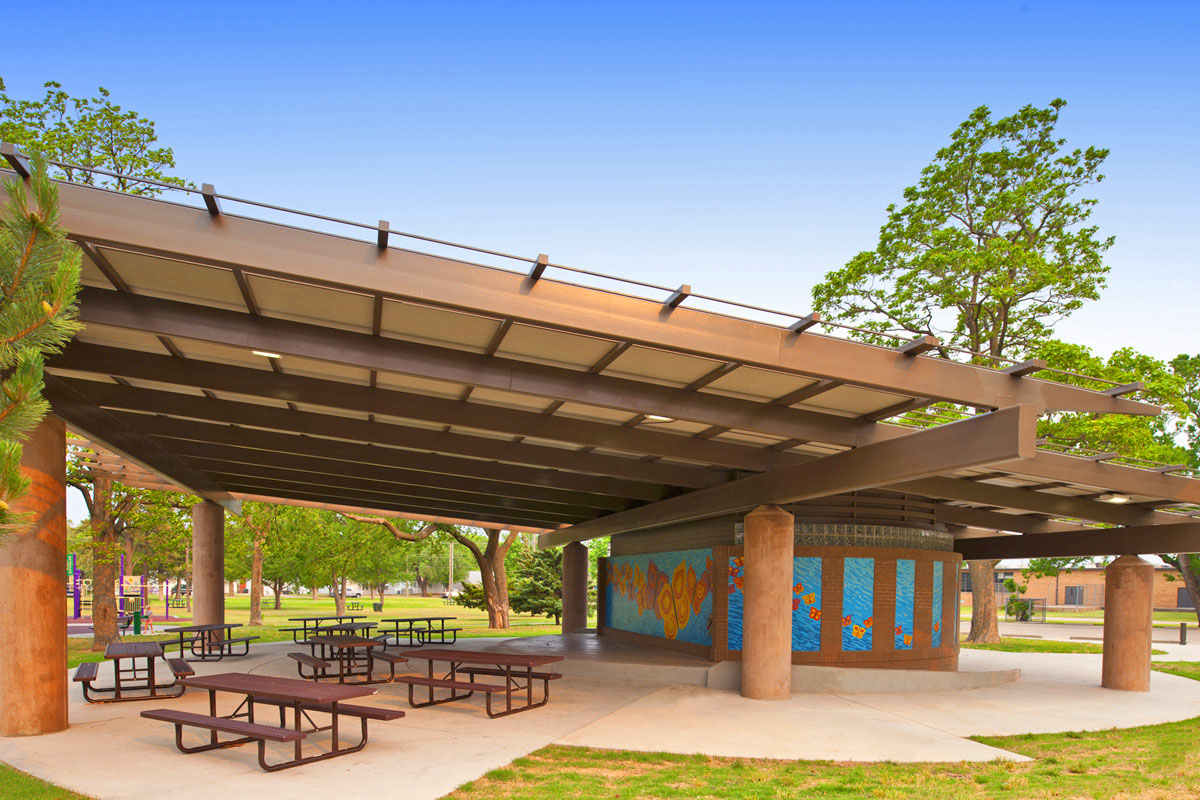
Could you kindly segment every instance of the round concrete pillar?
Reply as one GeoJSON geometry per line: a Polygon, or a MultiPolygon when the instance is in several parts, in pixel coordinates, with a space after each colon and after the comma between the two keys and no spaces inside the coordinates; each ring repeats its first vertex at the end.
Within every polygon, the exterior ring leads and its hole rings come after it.
{"type": "Polygon", "coordinates": [[[791,695],[791,636],[794,516],[774,504],[758,507],[747,515],[744,522],[744,591],[742,670],[742,695],[756,699],[788,699],[791,695]]]}
{"type": "Polygon", "coordinates": [[[566,634],[587,626],[588,564],[588,549],[582,542],[572,542],[564,547],[562,557],[562,633],[566,634]]]}
{"type": "Polygon", "coordinates": [[[29,525],[17,531],[0,548],[0,736],[38,735],[60,731],[67,727],[66,580],[65,424],[60,418],[48,415],[24,442],[21,469],[30,482],[29,492],[12,506],[16,513],[29,515],[29,525]]]}
{"type": "Polygon", "coordinates": [[[1112,562],[1106,569],[1102,681],[1102,688],[1130,691],[1148,691],[1150,687],[1150,671],[1152,642],[1154,565],[1136,555],[1124,555],[1112,562]]]}
{"type": "Polygon", "coordinates": [[[192,507],[193,560],[192,578],[193,588],[193,625],[224,623],[224,508],[211,501],[203,501],[192,507]]]}

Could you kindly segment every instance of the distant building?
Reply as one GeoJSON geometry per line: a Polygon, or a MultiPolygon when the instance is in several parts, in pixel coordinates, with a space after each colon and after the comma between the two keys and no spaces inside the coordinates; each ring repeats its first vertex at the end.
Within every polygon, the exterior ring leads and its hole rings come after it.
{"type": "MultiPolygon", "coordinates": [[[[1023,577],[1021,564],[1001,562],[993,572],[996,591],[1001,607],[1008,593],[1004,585],[1005,580],[1010,578],[1028,587],[1024,597],[1043,600],[1047,608],[1060,608],[1066,610],[1100,609],[1104,607],[1105,566],[1091,566],[1064,572],[1052,577],[1023,577]]],[[[1191,610],[1195,607],[1180,574],[1173,567],[1161,566],[1155,568],[1153,606],[1157,610],[1191,610]]],[[[970,572],[965,567],[960,575],[962,604],[969,607],[972,603],[972,588],[970,572]]]]}

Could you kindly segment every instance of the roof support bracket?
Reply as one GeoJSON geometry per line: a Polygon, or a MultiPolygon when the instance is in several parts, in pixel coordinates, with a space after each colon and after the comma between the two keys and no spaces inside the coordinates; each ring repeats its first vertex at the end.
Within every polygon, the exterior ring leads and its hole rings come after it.
{"type": "Polygon", "coordinates": [[[936,349],[940,346],[940,341],[935,337],[928,335],[922,335],[898,347],[897,351],[906,356],[914,357],[923,353],[936,349]]]}
{"type": "Polygon", "coordinates": [[[534,262],[528,276],[530,282],[535,282],[540,279],[547,268],[548,264],[548,254],[539,254],[534,262]]]}
{"type": "Polygon", "coordinates": [[[6,142],[0,142],[0,153],[14,171],[24,179],[31,177],[32,171],[31,164],[26,155],[19,150],[14,144],[6,142]]]}
{"type": "Polygon", "coordinates": [[[390,229],[390,225],[388,221],[379,219],[377,231],[377,245],[380,250],[384,250],[388,248],[390,229]]]}
{"type": "Polygon", "coordinates": [[[1014,377],[1023,377],[1047,368],[1047,362],[1043,359],[1031,359],[1020,363],[1015,364],[1001,370],[1001,371],[1014,377]]]}
{"type": "Polygon", "coordinates": [[[822,315],[818,312],[813,312],[791,324],[788,329],[794,334],[800,334],[812,327],[822,322],[822,315]]]}
{"type": "Polygon", "coordinates": [[[692,293],[691,285],[683,284],[671,294],[664,304],[669,309],[675,309],[685,301],[692,293]]]}
{"type": "Polygon", "coordinates": [[[1112,397],[1119,397],[1143,390],[1145,385],[1140,381],[1135,382],[1113,387],[1103,390],[1103,393],[1112,397]]]}
{"type": "Polygon", "coordinates": [[[220,216],[222,212],[213,184],[204,183],[202,187],[201,191],[205,205],[210,215],[215,216],[220,216]]]}

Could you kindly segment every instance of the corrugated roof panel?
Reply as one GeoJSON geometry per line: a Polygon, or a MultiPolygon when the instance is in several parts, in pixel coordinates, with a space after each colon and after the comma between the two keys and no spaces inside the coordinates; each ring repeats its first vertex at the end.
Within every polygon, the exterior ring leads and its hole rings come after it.
{"type": "Polygon", "coordinates": [[[247,278],[254,298],[262,314],[266,316],[360,332],[372,333],[374,301],[370,295],[348,292],[324,287],[248,274],[247,278]]]}
{"type": "Polygon", "coordinates": [[[500,322],[494,319],[410,303],[385,300],[382,307],[381,324],[381,335],[483,353],[500,326],[500,322]]]}
{"type": "Polygon", "coordinates": [[[861,415],[884,409],[910,399],[906,396],[854,386],[841,386],[815,396],[800,405],[836,411],[852,415],[861,415]]]}
{"type": "Polygon", "coordinates": [[[86,254],[83,254],[81,258],[81,281],[84,286],[93,286],[106,289],[113,289],[114,287],[104,274],[86,254]]]}
{"type": "Polygon", "coordinates": [[[555,413],[556,415],[575,418],[614,423],[620,424],[628,421],[638,416],[635,412],[592,405],[568,402],[563,404],[555,413]]]}
{"type": "Polygon", "coordinates": [[[155,335],[136,330],[93,323],[89,323],[76,335],[76,339],[84,342],[111,346],[165,355],[170,354],[155,335]]]}
{"type": "Polygon", "coordinates": [[[370,377],[370,371],[363,368],[332,362],[321,361],[288,355],[280,359],[280,366],[284,373],[344,382],[359,385],[369,385],[370,377]]]}
{"type": "Polygon", "coordinates": [[[644,347],[631,347],[604,370],[604,374],[619,377],[626,377],[679,387],[685,386],[708,374],[724,362],[644,347]]]}
{"type": "Polygon", "coordinates": [[[421,377],[381,371],[377,373],[377,383],[380,387],[421,394],[426,394],[441,397],[458,398],[466,386],[462,384],[430,379],[421,377]]]}
{"type": "Polygon", "coordinates": [[[506,334],[497,353],[501,356],[581,369],[589,368],[609,352],[615,344],[610,341],[526,325],[514,324],[506,334]]]}
{"type": "Polygon", "coordinates": [[[186,358],[198,359],[206,361],[244,366],[271,372],[271,364],[268,358],[256,355],[249,349],[177,337],[173,337],[172,341],[186,358]]]}
{"type": "Polygon", "coordinates": [[[761,400],[773,400],[817,382],[815,379],[751,367],[742,366],[723,376],[706,387],[702,391],[761,400]]]}
{"type": "Polygon", "coordinates": [[[553,401],[552,399],[497,390],[481,387],[475,387],[470,397],[470,402],[492,405],[516,409],[541,412],[548,408],[553,401]]]}
{"type": "Polygon", "coordinates": [[[135,294],[139,294],[219,308],[246,311],[246,306],[231,270],[106,248],[97,248],[135,294]]]}

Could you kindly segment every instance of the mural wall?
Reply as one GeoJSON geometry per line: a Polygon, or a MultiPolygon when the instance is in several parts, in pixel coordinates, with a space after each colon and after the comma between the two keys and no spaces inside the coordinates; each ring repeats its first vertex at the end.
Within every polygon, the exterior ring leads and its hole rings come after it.
{"type": "Polygon", "coordinates": [[[913,645],[915,602],[915,559],[897,559],[896,576],[894,650],[911,650],[913,645]]]}
{"type": "Polygon", "coordinates": [[[712,553],[711,548],[627,556],[616,556],[609,559],[607,571],[606,602],[606,627],[701,645],[711,645],[712,588],[712,553]]]}
{"type": "MultiPolygon", "coordinates": [[[[799,652],[819,652],[821,639],[822,577],[822,557],[795,557],[793,562],[792,633],[792,650],[799,652]]],[[[744,573],[744,562],[741,556],[730,557],[728,588],[728,650],[740,651],[743,645],[744,573]]]]}
{"type": "Polygon", "coordinates": [[[931,642],[933,647],[940,647],[942,639],[941,631],[942,627],[943,611],[943,562],[937,560],[933,565],[932,625],[931,642]]]}
{"type": "Polygon", "coordinates": [[[874,558],[846,558],[844,562],[842,638],[842,650],[847,651],[868,651],[872,649],[873,639],[874,593],[874,558]]]}

